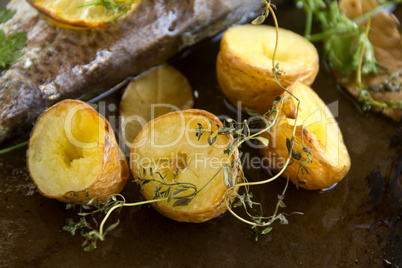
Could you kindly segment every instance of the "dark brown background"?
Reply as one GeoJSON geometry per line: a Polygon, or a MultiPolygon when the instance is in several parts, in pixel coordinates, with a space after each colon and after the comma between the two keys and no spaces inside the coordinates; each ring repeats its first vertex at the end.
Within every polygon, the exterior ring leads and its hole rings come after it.
{"type": "MultiPolygon", "coordinates": [[[[73,213],[66,211],[64,204],[43,197],[38,193],[29,176],[25,164],[25,148],[0,157],[0,267],[113,267],[123,266],[146,267],[336,267],[402,267],[402,192],[401,125],[379,115],[361,113],[354,100],[338,86],[321,59],[321,69],[313,87],[327,104],[338,101],[339,107],[338,121],[352,160],[352,167],[348,175],[333,189],[325,192],[298,190],[292,185],[286,195],[284,212],[304,212],[303,216],[290,216],[288,225],[275,224],[272,232],[255,242],[248,227],[227,213],[203,224],[178,223],[163,217],[148,206],[125,208],[120,215],[121,223],[96,250],[90,253],[84,252],[80,246],[83,240],[79,235],[74,237],[60,231],[67,217],[74,217],[73,213]]],[[[221,115],[236,116],[225,104],[215,77],[215,60],[219,47],[219,38],[214,38],[173,59],[171,63],[183,72],[199,95],[194,106],[221,115]]],[[[267,185],[251,188],[257,200],[263,203],[267,214],[271,212],[284,184],[279,180],[267,185]]],[[[302,33],[304,19],[301,12],[294,9],[290,4],[280,5],[277,12],[281,26],[302,33]]],[[[123,192],[128,201],[134,202],[142,199],[131,181],[123,192]]],[[[249,170],[245,172],[250,181],[266,179],[269,175],[266,170],[249,170]]],[[[252,156],[257,156],[258,152],[243,147],[252,156]]],[[[114,102],[120,98],[116,95],[108,101],[114,102]]],[[[402,18],[402,13],[399,9],[397,17],[402,18]]],[[[1,5],[8,1],[0,0],[1,5]]]]}

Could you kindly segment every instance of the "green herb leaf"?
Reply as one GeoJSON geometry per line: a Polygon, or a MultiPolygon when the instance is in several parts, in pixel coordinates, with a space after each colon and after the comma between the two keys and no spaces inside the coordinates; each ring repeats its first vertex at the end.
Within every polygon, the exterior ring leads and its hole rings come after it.
{"type": "Polygon", "coordinates": [[[225,184],[229,187],[232,187],[234,184],[234,176],[232,167],[228,164],[224,164],[223,167],[223,175],[225,184]]]}
{"type": "Polygon", "coordinates": [[[269,227],[265,228],[265,229],[261,231],[262,236],[263,235],[267,234],[272,231],[273,227],[269,227]]]}
{"type": "Polygon", "coordinates": [[[269,142],[270,141],[266,138],[259,136],[260,137],[256,137],[253,139],[260,141],[264,146],[268,146],[269,142]]]}
{"type": "Polygon", "coordinates": [[[95,250],[97,248],[96,241],[90,241],[92,242],[88,245],[90,246],[85,247],[84,250],[84,251],[89,252],[95,250]]]}
{"type": "Polygon", "coordinates": [[[124,1],[106,0],[96,0],[94,1],[85,3],[77,6],[77,8],[81,8],[91,6],[103,6],[106,10],[106,14],[114,16],[112,20],[105,22],[112,24],[117,22],[125,16],[126,16],[129,11],[131,10],[133,5],[139,1],[140,0],[134,0],[128,3],[122,2],[124,1]]]}
{"type": "Polygon", "coordinates": [[[280,221],[281,224],[288,224],[288,220],[286,218],[283,214],[279,214],[277,217],[280,221]]]}
{"type": "Polygon", "coordinates": [[[266,17],[262,15],[260,15],[260,16],[253,20],[251,23],[256,25],[261,24],[265,21],[266,17]]]}
{"type": "Polygon", "coordinates": [[[26,45],[27,37],[25,32],[18,32],[10,34],[6,36],[3,30],[0,30],[0,68],[6,68],[14,64],[23,54],[22,50],[26,45]]]}
{"type": "Polygon", "coordinates": [[[246,113],[251,116],[260,116],[260,112],[259,114],[257,111],[250,109],[249,109],[246,107],[245,106],[246,113]]]}
{"type": "Polygon", "coordinates": [[[173,207],[181,206],[185,206],[189,204],[192,200],[191,198],[180,198],[182,199],[178,199],[173,205],[173,207]]]}
{"type": "Polygon", "coordinates": [[[16,10],[12,10],[8,9],[5,7],[1,8],[0,9],[0,24],[5,22],[9,20],[13,17],[16,12],[16,10]]]}
{"type": "Polygon", "coordinates": [[[106,229],[105,234],[110,231],[114,229],[119,225],[120,221],[118,218],[117,222],[111,225],[106,229]]]}
{"type": "MultiPolygon", "coordinates": [[[[322,0],[303,0],[305,9],[307,13],[313,13],[321,25],[322,33],[306,37],[312,41],[324,40],[324,54],[331,68],[339,71],[345,76],[352,74],[358,67],[361,50],[365,41],[365,34],[363,29],[359,28],[357,24],[348,18],[338,6],[338,1],[329,1],[328,7],[322,0]]],[[[363,73],[377,73],[377,68],[374,50],[370,42],[367,40],[362,69],[363,73]]],[[[306,25],[307,30],[311,28],[311,25],[306,25]]],[[[310,32],[306,30],[306,34],[310,32]]]]}
{"type": "Polygon", "coordinates": [[[274,106],[280,102],[281,101],[281,97],[279,96],[277,96],[274,101],[273,103],[273,107],[274,106]]]}

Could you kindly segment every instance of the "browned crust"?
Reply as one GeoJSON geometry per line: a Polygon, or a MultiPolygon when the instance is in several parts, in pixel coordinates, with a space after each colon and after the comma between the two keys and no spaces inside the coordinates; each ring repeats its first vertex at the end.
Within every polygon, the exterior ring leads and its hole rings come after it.
{"type": "MultiPolygon", "coordinates": [[[[92,114],[95,114],[101,118],[105,123],[105,143],[102,161],[102,168],[97,178],[91,186],[81,191],[74,191],[66,193],[62,196],[55,196],[50,193],[46,193],[41,190],[33,178],[33,181],[42,195],[49,198],[54,198],[62,202],[76,202],[85,200],[100,196],[106,196],[112,194],[120,193],[124,187],[129,176],[129,171],[127,162],[117,143],[113,130],[109,122],[91,106],[84,102],[79,100],[68,99],[60,102],[54,105],[41,114],[31,133],[31,137],[42,119],[52,110],[62,105],[70,106],[77,105],[81,105],[92,114]],[[88,196],[86,196],[87,192],[88,189],[88,196]]],[[[27,165],[29,171],[29,155],[31,148],[31,138],[29,142],[27,154],[27,165]]],[[[106,201],[106,198],[102,198],[98,201],[102,202],[106,201]]],[[[32,178],[31,171],[30,174],[32,178]]]]}
{"type": "MultiPolygon", "coordinates": [[[[282,86],[277,83],[271,67],[265,68],[251,65],[246,59],[238,55],[234,54],[230,47],[230,40],[226,31],[222,38],[216,64],[218,82],[223,92],[233,105],[237,106],[238,101],[242,103],[242,110],[245,111],[245,108],[255,110],[262,114],[271,109],[275,98],[284,92],[282,87],[287,87],[298,80],[303,81],[306,85],[311,85],[314,81],[319,69],[319,58],[317,53],[315,60],[308,63],[302,68],[291,70],[285,70],[278,78],[282,86]]],[[[265,29],[263,28],[261,32],[263,34],[265,29]]]]}
{"type": "MultiPolygon", "coordinates": [[[[299,184],[298,187],[310,190],[318,190],[327,188],[335,184],[344,178],[350,169],[350,161],[348,166],[333,166],[328,160],[326,155],[321,152],[322,144],[312,135],[308,131],[305,125],[300,125],[296,127],[295,138],[299,142],[303,141],[303,145],[309,148],[313,162],[308,167],[310,174],[305,173],[303,174],[299,173],[300,179],[306,184],[299,184]]],[[[296,102],[293,98],[284,100],[284,104],[279,112],[276,124],[269,130],[260,135],[266,138],[270,141],[268,146],[261,148],[260,152],[266,162],[271,170],[276,173],[280,172],[282,168],[278,166],[278,163],[282,163],[288,158],[289,154],[286,144],[286,139],[292,140],[293,129],[292,125],[286,123],[280,124],[281,121],[287,118],[292,119],[296,119],[296,102]]],[[[297,171],[301,162],[292,158],[294,163],[287,168],[290,180],[296,185],[297,179],[297,171]]],[[[298,83],[303,83],[298,81],[286,89],[293,92],[298,83]]],[[[306,156],[306,153],[298,148],[297,150],[301,152],[303,160],[306,156]]],[[[282,98],[289,93],[284,92],[281,96],[282,98]]],[[[281,176],[286,178],[286,171],[281,176]]],[[[343,143],[343,137],[339,142],[343,143]]],[[[295,93],[297,98],[297,91],[295,93]]]]}

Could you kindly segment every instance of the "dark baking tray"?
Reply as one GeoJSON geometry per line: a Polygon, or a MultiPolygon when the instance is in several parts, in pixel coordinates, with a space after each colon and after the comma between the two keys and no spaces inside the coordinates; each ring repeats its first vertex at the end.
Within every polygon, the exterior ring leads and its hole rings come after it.
{"type": "MultiPolygon", "coordinates": [[[[261,237],[255,243],[249,227],[240,222],[228,213],[202,224],[180,223],[165,218],[148,206],[125,208],[120,215],[121,222],[93,252],[84,252],[81,246],[84,238],[59,231],[68,217],[74,217],[74,213],[65,210],[65,204],[41,196],[30,179],[25,163],[25,148],[0,156],[0,267],[229,267],[402,267],[402,188],[401,125],[377,114],[361,112],[353,99],[339,87],[321,58],[319,75],[312,86],[327,104],[336,102],[338,106],[338,121],[352,160],[352,167],[345,179],[329,191],[314,191],[298,190],[292,185],[286,194],[284,212],[301,212],[305,214],[290,216],[288,225],[274,224],[274,230],[269,234],[261,237]]],[[[220,115],[237,116],[221,93],[215,77],[215,60],[219,47],[219,36],[202,43],[170,61],[187,76],[194,90],[199,93],[194,106],[220,115]]],[[[301,12],[294,8],[291,3],[280,5],[277,12],[280,26],[302,33],[304,18],[301,12]]],[[[267,185],[250,188],[257,200],[263,203],[267,214],[273,209],[277,197],[284,185],[283,181],[278,180],[267,185]]],[[[134,183],[129,183],[123,193],[129,201],[142,200],[134,183]]],[[[249,180],[261,180],[269,176],[266,170],[245,169],[249,180]]],[[[258,152],[243,148],[252,157],[258,156],[258,152]]],[[[115,95],[107,101],[117,102],[120,95],[115,95]]],[[[402,13],[399,8],[396,15],[401,19],[402,13]]],[[[317,47],[321,54],[321,48],[318,43],[317,47]]]]}

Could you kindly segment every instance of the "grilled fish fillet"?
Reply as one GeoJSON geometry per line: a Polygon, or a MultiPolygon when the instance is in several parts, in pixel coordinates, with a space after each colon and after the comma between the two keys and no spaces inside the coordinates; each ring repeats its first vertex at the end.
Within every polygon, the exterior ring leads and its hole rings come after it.
{"type": "Polygon", "coordinates": [[[165,61],[187,47],[204,38],[217,33],[227,26],[243,19],[251,18],[261,6],[262,0],[143,0],[139,7],[130,15],[118,23],[104,29],[94,30],[71,30],[54,27],[24,0],[11,0],[7,7],[18,11],[12,19],[0,25],[0,29],[4,30],[6,34],[22,30],[26,32],[28,39],[24,54],[17,63],[2,72],[0,78],[0,143],[32,126],[36,119],[46,108],[63,99],[76,98],[94,89],[107,89],[129,76],[136,75],[165,61]]]}

